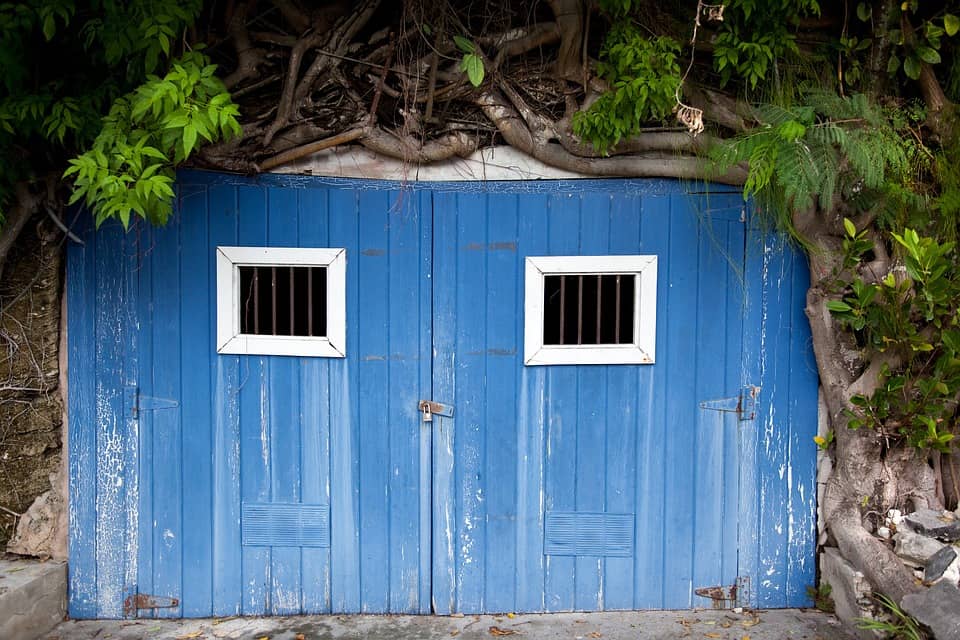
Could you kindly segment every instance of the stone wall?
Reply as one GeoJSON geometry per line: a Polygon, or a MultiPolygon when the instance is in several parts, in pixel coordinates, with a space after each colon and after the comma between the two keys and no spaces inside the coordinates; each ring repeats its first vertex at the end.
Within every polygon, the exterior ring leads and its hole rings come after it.
{"type": "MultiPolygon", "coordinates": [[[[64,511],[61,484],[63,405],[60,394],[59,342],[63,277],[63,236],[46,218],[27,226],[8,258],[0,286],[0,550],[13,537],[18,524],[36,524],[36,518],[23,517],[39,496],[44,495],[42,510],[51,513],[64,511]]],[[[11,552],[60,557],[65,551],[65,534],[54,521],[41,527],[43,536],[52,538],[41,548],[23,539],[9,547],[11,552]]]]}

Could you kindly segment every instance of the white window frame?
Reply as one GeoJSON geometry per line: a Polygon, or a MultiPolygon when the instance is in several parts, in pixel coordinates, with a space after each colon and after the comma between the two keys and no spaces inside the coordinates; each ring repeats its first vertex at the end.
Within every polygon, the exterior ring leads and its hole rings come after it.
{"type": "Polygon", "coordinates": [[[217,251],[217,352],[221,354],[246,354],[345,358],[346,308],[346,252],[344,248],[285,248],[218,246],[217,251]],[[240,333],[241,296],[239,266],[309,266],[326,268],[327,302],[326,337],[293,336],[270,336],[240,333]]]}
{"type": "Polygon", "coordinates": [[[655,363],[657,262],[657,255],[607,255],[603,256],[568,256],[526,257],[525,269],[524,361],[526,365],[607,364],[651,364],[655,363]],[[606,274],[607,273],[633,274],[635,277],[633,343],[610,345],[543,345],[544,307],[544,277],[548,275],[606,274]]]}

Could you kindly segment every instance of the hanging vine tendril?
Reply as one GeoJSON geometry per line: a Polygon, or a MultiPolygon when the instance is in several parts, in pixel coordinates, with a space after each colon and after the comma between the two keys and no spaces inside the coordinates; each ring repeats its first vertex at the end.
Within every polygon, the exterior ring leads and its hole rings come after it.
{"type": "Polygon", "coordinates": [[[701,16],[708,21],[723,21],[724,5],[720,4],[716,5],[706,4],[700,0],[697,6],[694,22],[693,33],[690,41],[691,51],[689,64],[678,85],[675,92],[676,105],[674,109],[678,122],[687,128],[690,133],[695,136],[704,131],[703,113],[701,109],[683,103],[680,97],[680,91],[693,66],[695,57],[695,48],[698,32],[701,25],[701,16]]]}

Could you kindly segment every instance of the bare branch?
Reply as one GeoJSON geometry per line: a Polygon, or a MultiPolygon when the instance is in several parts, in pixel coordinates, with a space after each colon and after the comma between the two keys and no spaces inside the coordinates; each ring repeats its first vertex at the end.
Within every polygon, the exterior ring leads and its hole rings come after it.
{"type": "Polygon", "coordinates": [[[262,171],[268,171],[279,166],[290,163],[301,158],[314,153],[359,139],[368,133],[366,128],[357,128],[336,135],[285,151],[270,158],[260,163],[258,169],[262,171]]]}

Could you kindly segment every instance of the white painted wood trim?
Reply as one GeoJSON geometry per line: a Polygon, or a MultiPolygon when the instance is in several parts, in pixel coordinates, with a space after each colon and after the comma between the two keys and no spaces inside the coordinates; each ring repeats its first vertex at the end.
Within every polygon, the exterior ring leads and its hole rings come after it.
{"type": "Polygon", "coordinates": [[[613,256],[558,256],[526,257],[525,269],[524,363],[528,365],[590,364],[651,364],[655,363],[657,279],[657,255],[617,255],[613,256]],[[543,345],[543,307],[544,275],[573,274],[631,273],[635,275],[634,340],[632,344],[609,345],[543,345]]]}
{"type": "Polygon", "coordinates": [[[282,248],[217,246],[217,352],[223,354],[246,354],[327,357],[346,357],[346,251],[342,248],[282,248]],[[304,266],[327,267],[327,337],[249,335],[240,333],[240,289],[239,266],[304,266]]]}

